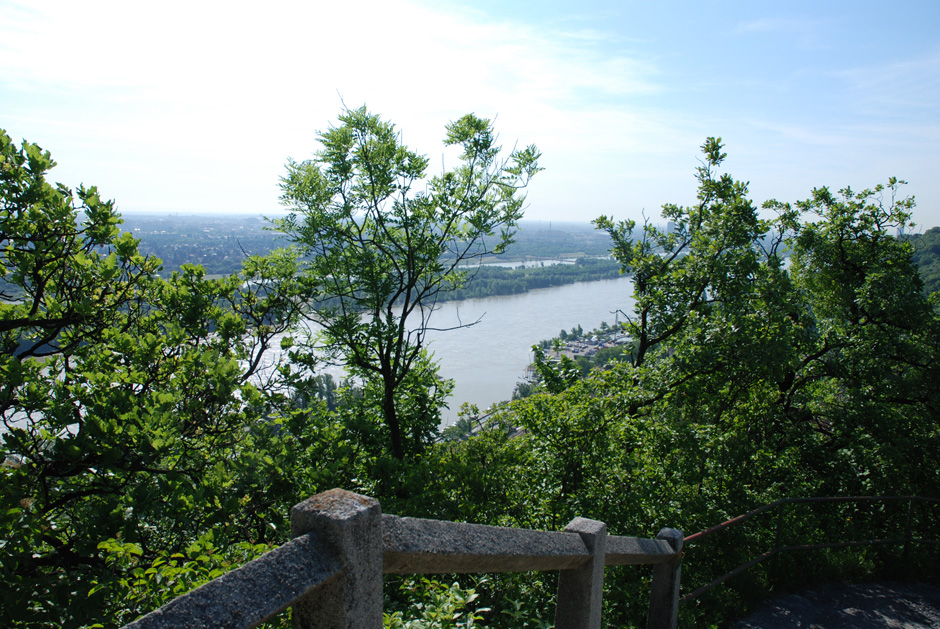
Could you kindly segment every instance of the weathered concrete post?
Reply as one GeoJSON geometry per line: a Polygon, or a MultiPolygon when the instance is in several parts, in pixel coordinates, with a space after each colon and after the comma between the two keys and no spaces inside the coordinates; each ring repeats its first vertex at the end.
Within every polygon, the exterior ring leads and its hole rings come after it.
{"type": "Polygon", "coordinates": [[[668,562],[658,564],[654,566],[650,597],[650,603],[647,626],[648,629],[676,629],[677,625],[681,563],[680,556],[684,539],[682,531],[670,528],[664,528],[657,534],[657,539],[666,540],[676,553],[676,557],[668,562]]]}
{"type": "Polygon", "coordinates": [[[599,629],[601,625],[604,567],[605,568],[607,528],[605,523],[578,517],[565,527],[565,532],[578,532],[592,556],[590,560],[583,565],[573,569],[560,571],[559,578],[555,622],[556,629],[599,629]]]}
{"type": "Polygon", "coordinates": [[[342,567],[342,571],[321,586],[314,596],[306,595],[294,602],[292,616],[294,629],[380,629],[382,625],[382,563],[383,559],[381,509],[378,500],[339,489],[333,489],[314,496],[294,506],[291,511],[291,536],[296,537],[312,531],[334,552],[342,567]]]}

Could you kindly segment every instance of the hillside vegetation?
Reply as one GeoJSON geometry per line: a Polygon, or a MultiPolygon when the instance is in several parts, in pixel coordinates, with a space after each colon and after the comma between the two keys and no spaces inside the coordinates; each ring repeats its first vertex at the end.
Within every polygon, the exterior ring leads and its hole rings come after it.
{"type": "MultiPolygon", "coordinates": [[[[540,381],[530,395],[502,406],[477,437],[439,442],[440,408],[450,387],[422,347],[404,343],[413,360],[393,384],[345,352],[378,350],[353,342],[384,331],[362,327],[358,316],[336,319],[335,357],[360,366],[357,379],[328,392],[300,323],[306,308],[330,297],[327,280],[290,247],[246,258],[239,271],[216,281],[189,264],[165,278],[95,188],[70,189],[47,182],[52,157],[33,144],[16,145],[0,133],[2,272],[24,299],[0,303],[0,411],[4,424],[0,478],[0,625],[12,627],[116,627],[287,539],[289,507],[316,492],[339,487],[377,497],[386,513],[558,531],[577,515],[602,520],[614,534],[652,537],[667,525],[691,533],[786,496],[937,494],[940,483],[940,321],[912,261],[913,245],[890,235],[909,223],[912,204],[897,179],[864,191],[815,189],[805,202],[764,204],[776,218],[761,220],[744,184],[724,172],[721,141],[706,140],[694,206],[664,205],[672,230],[598,217],[617,263],[633,277],[635,307],[623,329],[633,340],[600,371],[539,360],[540,381]],[[284,361],[272,366],[264,359],[276,335],[286,330],[284,361]],[[387,413],[389,398],[395,406],[396,438],[387,413]]],[[[539,627],[551,622],[556,575],[533,573],[447,581],[387,580],[389,627],[449,605],[468,626],[539,627]]],[[[753,527],[686,552],[682,579],[694,588],[768,548],[778,522],[755,522],[753,527]]],[[[788,512],[780,523],[793,537],[848,535],[861,519],[872,535],[896,535],[909,516],[886,509],[866,512],[840,508],[788,512]]],[[[687,626],[706,626],[739,613],[769,589],[769,575],[760,567],[681,611],[687,626]]],[[[604,623],[612,628],[645,624],[649,573],[638,567],[606,571],[604,623]]],[[[898,568],[882,550],[801,555],[822,578],[860,578],[898,568]]],[[[308,164],[293,229],[305,239],[338,207],[336,189],[308,164]]],[[[491,195],[488,187],[524,171],[486,175],[459,169],[466,185],[451,187],[442,175],[440,198],[424,198],[420,211],[431,217],[459,191],[481,185],[480,203],[497,198],[517,208],[516,188],[491,195]]],[[[394,270],[384,258],[369,267],[358,258],[356,299],[392,285],[394,270]]],[[[488,122],[469,117],[448,128],[450,136],[492,157],[488,122]]],[[[926,579],[937,577],[936,551],[920,549],[903,570],[926,579]]],[[[779,566],[782,583],[805,581],[806,568],[785,558],[779,566]]],[[[936,514],[916,511],[909,517],[918,530],[936,529],[936,514]]],[[[400,230],[414,228],[398,201],[400,230]]],[[[344,117],[377,124],[358,109],[344,117]]],[[[425,274],[441,268],[437,258],[426,258],[425,274]]],[[[350,229],[338,218],[329,229],[350,229]]]]}
{"type": "MultiPolygon", "coordinates": [[[[130,213],[123,216],[123,228],[140,241],[139,248],[142,254],[159,258],[167,275],[187,264],[200,264],[208,274],[223,275],[239,272],[243,258],[250,255],[265,255],[278,248],[289,244],[284,234],[272,229],[271,221],[255,216],[224,216],[130,213]]],[[[485,261],[516,262],[537,266],[540,260],[585,257],[605,257],[609,255],[610,241],[608,236],[591,228],[587,222],[579,223],[528,221],[522,220],[514,236],[514,241],[502,255],[485,261]]],[[[487,240],[497,242],[494,237],[487,240]]]]}
{"type": "Polygon", "coordinates": [[[918,267],[927,295],[940,291],[940,227],[933,227],[922,234],[904,237],[913,247],[912,261],[918,267]]]}

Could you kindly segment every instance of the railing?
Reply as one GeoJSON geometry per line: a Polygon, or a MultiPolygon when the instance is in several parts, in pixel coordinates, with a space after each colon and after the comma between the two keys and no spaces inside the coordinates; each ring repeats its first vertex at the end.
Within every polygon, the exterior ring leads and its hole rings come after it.
{"type": "MultiPolygon", "coordinates": [[[[914,505],[918,503],[939,504],[940,499],[917,496],[878,496],[874,497],[856,496],[849,497],[787,498],[765,505],[715,526],[684,538],[684,543],[687,547],[700,542],[709,536],[742,524],[763,513],[777,508],[773,547],[759,555],[743,563],[721,576],[681,597],[680,602],[684,603],[692,601],[713,588],[769,559],[775,560],[771,573],[776,573],[776,562],[779,555],[786,552],[867,546],[890,545],[903,545],[904,562],[906,562],[912,544],[923,544],[936,545],[940,544],[939,540],[914,537],[913,526],[914,505]],[[898,537],[887,537],[818,542],[809,544],[785,544],[784,515],[788,504],[842,503],[901,503],[907,502],[906,512],[903,516],[905,522],[902,535],[898,537]]],[[[688,554],[694,555],[694,551],[687,549],[688,554]]]]}
{"type": "Polygon", "coordinates": [[[537,531],[383,515],[375,499],[336,489],[317,495],[295,506],[291,512],[292,541],[180,597],[126,626],[135,629],[153,629],[173,627],[253,627],[292,606],[293,627],[373,629],[382,627],[382,574],[474,573],[559,570],[555,623],[556,629],[598,629],[601,625],[604,565],[654,565],[647,625],[650,629],[676,628],[680,571],[679,558],[683,543],[682,531],[663,529],[656,539],[610,536],[603,522],[576,517],[562,532],[537,531]]]}

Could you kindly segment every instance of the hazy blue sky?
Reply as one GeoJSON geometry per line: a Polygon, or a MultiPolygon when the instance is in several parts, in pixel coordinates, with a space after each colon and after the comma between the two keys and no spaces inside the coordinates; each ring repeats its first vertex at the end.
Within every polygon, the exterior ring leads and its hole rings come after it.
{"type": "Polygon", "coordinates": [[[798,200],[818,186],[865,188],[897,175],[911,183],[905,190],[918,198],[915,220],[926,228],[940,223],[940,1],[900,2],[716,2],[551,1],[439,0],[212,2],[169,0],[149,4],[122,0],[0,0],[0,124],[16,141],[25,138],[50,150],[59,163],[54,179],[70,185],[95,184],[124,211],[275,213],[279,209],[277,184],[288,156],[301,160],[316,150],[315,131],[328,128],[343,105],[364,105],[396,123],[408,145],[430,156],[434,170],[452,161],[441,153],[445,123],[469,111],[495,119],[504,146],[538,144],[546,170],[534,180],[529,197],[529,219],[587,220],[601,213],[622,217],[657,216],[662,203],[693,203],[698,149],[708,135],[722,136],[728,148],[727,171],[750,183],[753,199],[798,200]]]}

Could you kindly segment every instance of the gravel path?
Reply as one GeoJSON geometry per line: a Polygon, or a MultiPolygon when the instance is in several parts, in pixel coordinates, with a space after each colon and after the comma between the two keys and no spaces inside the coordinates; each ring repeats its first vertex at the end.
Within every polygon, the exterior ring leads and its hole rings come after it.
{"type": "Polygon", "coordinates": [[[909,629],[940,628],[940,588],[928,585],[893,582],[875,582],[871,583],[844,585],[833,584],[796,594],[784,595],[770,601],[748,618],[733,625],[734,629],[781,629],[785,628],[828,629],[871,629],[888,627],[909,629]]]}

